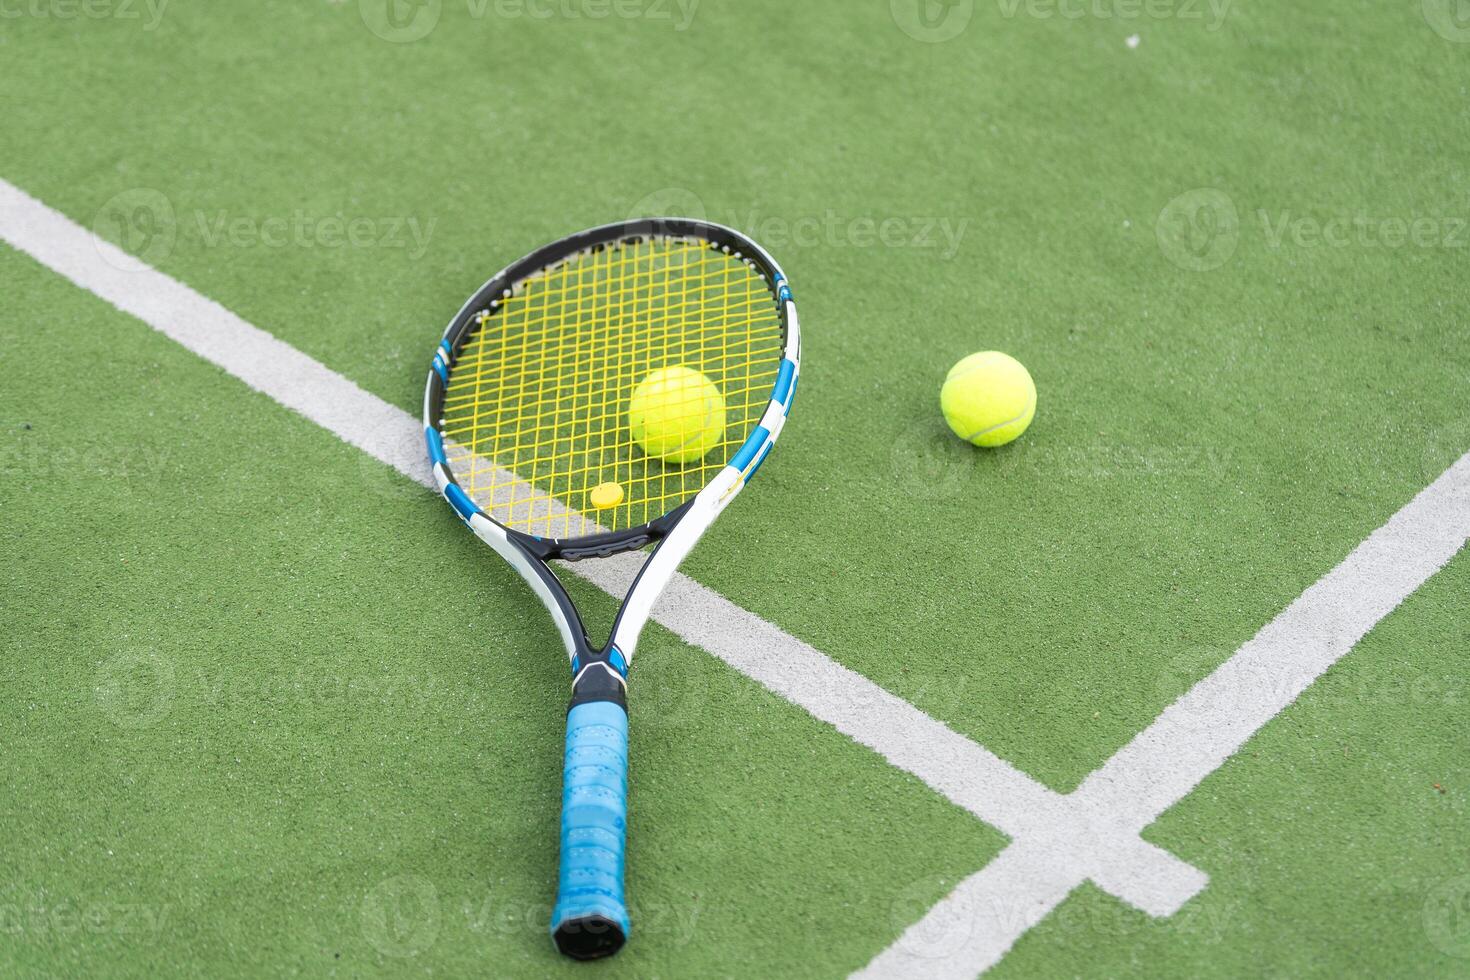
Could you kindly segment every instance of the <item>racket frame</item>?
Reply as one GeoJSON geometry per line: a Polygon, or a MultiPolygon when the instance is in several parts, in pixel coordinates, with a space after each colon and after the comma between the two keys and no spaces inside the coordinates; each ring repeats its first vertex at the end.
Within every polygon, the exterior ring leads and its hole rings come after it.
{"type": "MultiPolygon", "coordinates": [[[[763,248],[733,228],[705,221],[670,217],[613,223],[579,232],[534,251],[491,277],[462,307],[445,330],[429,372],[424,401],[425,434],[437,488],[468,528],[519,572],[553,618],[572,666],[573,695],[569,708],[567,777],[570,790],[574,735],[571,727],[577,711],[599,712],[598,703],[611,702],[623,707],[622,754],[624,788],[626,759],[626,678],[640,635],[660,594],[706,530],[754,477],[781,434],[793,403],[800,372],[800,328],[796,306],[785,272],[763,248]],[[649,238],[701,239],[753,265],[767,281],[778,309],[782,340],[778,376],[765,410],[738,450],[701,490],[657,519],[634,528],[583,537],[541,538],[503,526],[471,499],[451,472],[440,429],[446,389],[454,360],[474,330],[480,314],[512,295],[517,284],[591,248],[649,238]],[[624,597],[606,645],[596,650],[570,597],[548,563],[553,560],[580,561],[641,549],[655,546],[624,597]]],[[[608,955],[623,944],[629,929],[625,909],[621,915],[584,917],[572,923],[552,921],[553,938],[563,953],[583,960],[608,955]]],[[[563,803],[563,881],[566,873],[567,799],[563,803]]],[[[621,907],[622,852],[618,852],[618,903],[621,907]]],[[[606,733],[608,718],[597,718],[593,729],[606,733]]]]}

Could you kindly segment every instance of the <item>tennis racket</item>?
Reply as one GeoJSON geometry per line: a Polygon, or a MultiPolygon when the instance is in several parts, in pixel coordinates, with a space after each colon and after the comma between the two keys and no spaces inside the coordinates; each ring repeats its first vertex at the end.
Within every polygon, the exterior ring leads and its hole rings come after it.
{"type": "Polygon", "coordinates": [[[550,613],[570,660],[572,680],[564,759],[559,881],[550,932],[559,951],[575,959],[592,959],[616,953],[631,931],[623,890],[627,785],[627,674],[640,635],[657,597],[697,540],[755,474],[776,441],[792,403],[799,367],[799,321],[786,276],[764,249],[732,229],[695,220],[659,219],[610,225],[581,232],[532,253],[490,279],[453,318],[434,356],[425,398],[426,439],[437,485],[461,521],[519,571],[550,613]],[[653,546],[623,602],[604,646],[596,647],[549,561],[596,559],[653,546]],[[699,380],[686,413],[660,419],[663,427],[685,425],[692,435],[656,443],[629,421],[630,407],[641,385],[672,370],[699,380]]]}

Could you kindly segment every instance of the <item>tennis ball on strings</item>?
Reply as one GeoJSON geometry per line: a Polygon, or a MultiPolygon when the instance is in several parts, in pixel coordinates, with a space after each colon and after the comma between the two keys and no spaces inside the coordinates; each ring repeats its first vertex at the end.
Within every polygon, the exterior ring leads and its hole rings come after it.
{"type": "Polygon", "coordinates": [[[1017,438],[1027,429],[1035,413],[1037,394],[1033,380],[1025,367],[1009,355],[995,351],[985,351],[965,357],[950,370],[942,387],[940,398],[942,412],[950,428],[961,438],[977,446],[994,447],[1003,446],[1017,438]]]}
{"type": "Polygon", "coordinates": [[[727,423],[726,402],[718,387],[705,375],[688,367],[677,366],[659,369],[651,373],[635,388],[628,409],[628,423],[634,439],[647,454],[669,462],[690,463],[702,459],[723,440],[727,423]]]}

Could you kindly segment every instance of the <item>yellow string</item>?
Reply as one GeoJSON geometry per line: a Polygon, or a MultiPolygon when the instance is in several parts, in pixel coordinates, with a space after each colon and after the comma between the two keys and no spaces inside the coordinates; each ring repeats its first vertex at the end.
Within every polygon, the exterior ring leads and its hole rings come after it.
{"type": "Polygon", "coordinates": [[[460,347],[447,384],[442,432],[489,466],[462,461],[454,476],[469,495],[489,510],[491,500],[511,494],[492,509],[509,527],[543,537],[566,535],[565,522],[554,514],[553,502],[584,513],[610,531],[652,522],[693,496],[723,467],[757,423],[768,401],[779,367],[781,336],[778,301],[759,271],[704,241],[654,238],[579,253],[521,283],[460,347]],[[634,388],[654,370],[677,365],[695,369],[717,384],[726,401],[728,425],[719,444],[700,461],[679,465],[648,457],[634,442],[625,417],[634,388]],[[618,507],[592,512],[586,494],[603,482],[619,482],[625,495],[618,507]]]}

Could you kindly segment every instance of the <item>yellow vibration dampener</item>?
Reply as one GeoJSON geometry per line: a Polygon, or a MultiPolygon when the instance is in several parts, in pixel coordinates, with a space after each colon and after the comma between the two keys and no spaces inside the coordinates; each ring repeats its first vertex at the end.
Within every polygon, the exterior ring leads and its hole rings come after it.
{"type": "Polygon", "coordinates": [[[589,494],[589,501],[595,509],[605,509],[615,507],[624,500],[624,490],[620,484],[613,482],[607,482],[594,487],[589,494]]]}

